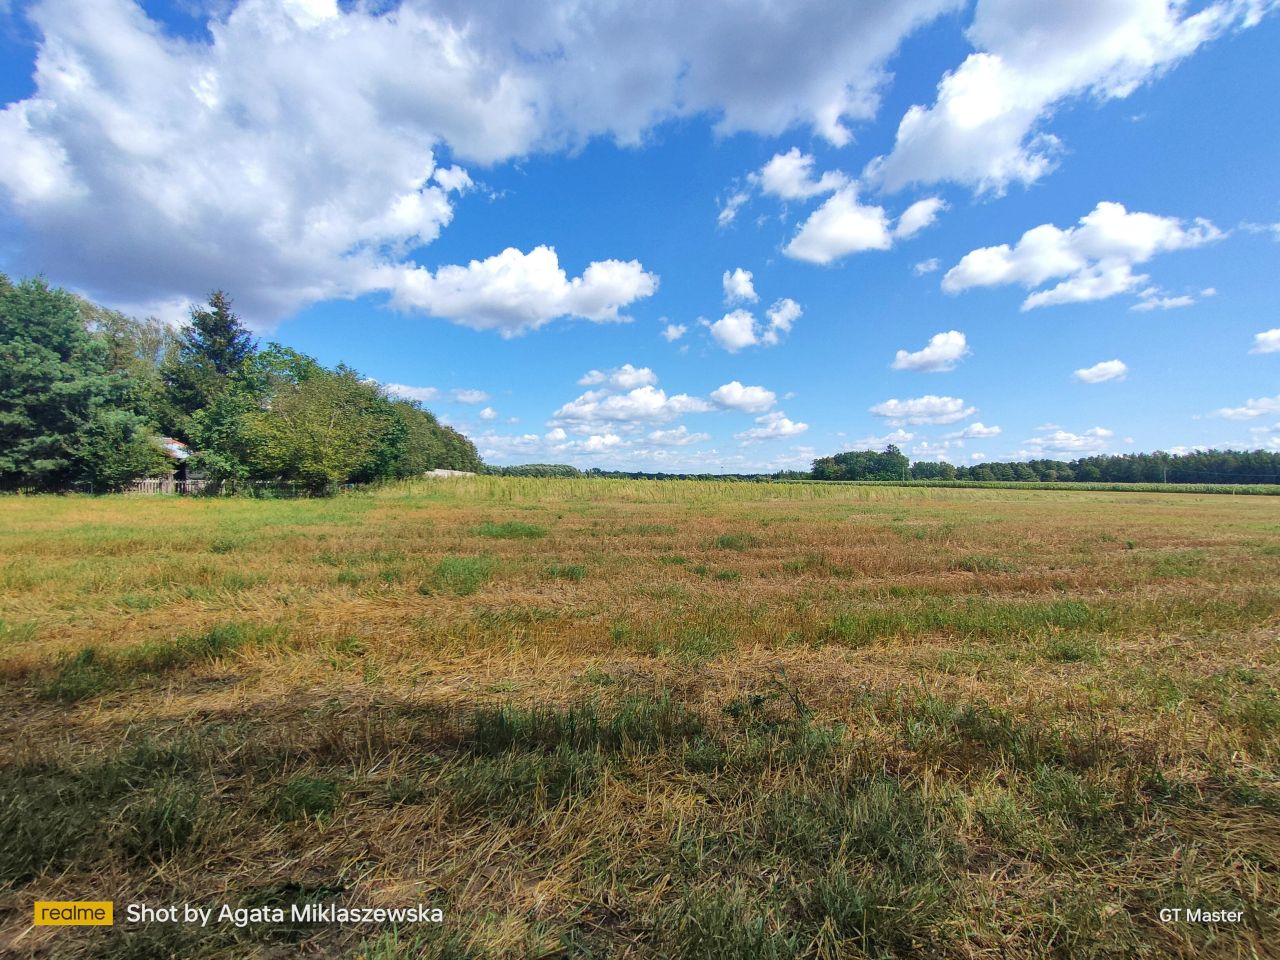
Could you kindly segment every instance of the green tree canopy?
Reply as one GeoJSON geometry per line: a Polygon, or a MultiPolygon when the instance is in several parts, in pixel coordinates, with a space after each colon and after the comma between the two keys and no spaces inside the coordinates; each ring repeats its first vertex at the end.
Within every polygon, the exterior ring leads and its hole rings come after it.
{"type": "Polygon", "coordinates": [[[80,483],[116,487],[155,468],[158,455],[145,419],[130,408],[125,378],[109,371],[107,343],[89,334],[78,297],[33,278],[14,285],[5,278],[0,285],[0,488],[66,489],[80,483]]]}

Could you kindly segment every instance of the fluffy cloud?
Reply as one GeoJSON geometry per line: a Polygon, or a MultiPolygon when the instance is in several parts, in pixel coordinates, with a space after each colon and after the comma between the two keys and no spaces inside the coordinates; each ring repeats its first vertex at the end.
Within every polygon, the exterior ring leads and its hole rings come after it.
{"type": "Polygon", "coordinates": [[[916,437],[915,433],[898,428],[884,435],[867,435],[852,441],[844,445],[847,449],[873,449],[880,450],[890,445],[901,446],[911,441],[916,437]]]}
{"type": "Polygon", "coordinates": [[[756,329],[757,323],[753,314],[746,310],[738,309],[729,312],[709,326],[712,336],[721,347],[732,353],[756,344],[758,340],[756,329]]]}
{"type": "Polygon", "coordinates": [[[888,250],[892,245],[893,239],[887,215],[881,206],[859,204],[856,185],[849,185],[838,190],[810,215],[783,250],[787,256],[813,263],[825,265],[852,253],[870,250],[888,250]]]}
{"type": "Polygon", "coordinates": [[[766,312],[767,323],[762,324],[753,313],[744,309],[737,309],[727,313],[715,322],[702,321],[709,329],[714,340],[727,351],[735,353],[745,348],[758,345],[775,346],[790,332],[795,322],[804,313],[800,305],[790,298],[780,298],[766,312]]]}
{"type": "Polygon", "coordinates": [[[1254,398],[1248,399],[1243,406],[1231,408],[1222,408],[1216,411],[1217,415],[1231,420],[1243,420],[1280,413],[1280,394],[1274,397],[1254,398]]]}
{"type": "Polygon", "coordinates": [[[1025,450],[1021,451],[1021,455],[1033,457],[1048,457],[1064,455],[1076,456],[1100,452],[1106,448],[1107,442],[1114,434],[1111,430],[1100,427],[1094,427],[1081,434],[1076,434],[1059,428],[1049,431],[1025,441],[1025,450]]]}
{"type": "Polygon", "coordinates": [[[754,289],[752,272],[737,267],[732,273],[725,271],[722,278],[725,303],[746,302],[756,302],[759,298],[754,289]]]}
{"type": "Polygon", "coordinates": [[[891,367],[900,370],[917,370],[933,372],[944,372],[953,370],[958,362],[970,353],[965,336],[962,332],[952,330],[933,335],[927,345],[919,351],[913,352],[898,350],[891,367]]]}
{"type": "MultiPolygon", "coordinates": [[[[44,0],[26,9],[40,39],[32,94],[0,112],[0,197],[24,227],[13,269],[46,272],[108,303],[150,305],[198,299],[214,287],[234,284],[241,310],[253,323],[267,323],[318,300],[391,290],[410,302],[395,274],[413,270],[406,253],[433,240],[454,215],[454,197],[467,190],[471,176],[458,165],[436,169],[442,153],[468,164],[490,164],[538,151],[573,148],[598,135],[638,144],[646,131],[674,117],[710,114],[721,134],[747,130],[772,136],[802,124],[836,145],[850,141],[849,122],[873,117],[889,57],[914,29],[958,5],[957,0],[917,0],[873,5],[814,0],[781,10],[769,0],[702,6],[551,3],[332,3],[325,0],[255,0],[195,6],[219,10],[192,39],[178,39],[131,0],[44,0]]],[[[510,331],[509,313],[501,308],[483,324],[510,331]]],[[[571,312],[594,318],[617,300],[571,312]]]]}
{"type": "Polygon", "coordinates": [[[684,446],[710,440],[710,434],[690,432],[686,426],[682,424],[672,429],[651,431],[645,438],[648,443],[660,446],[684,446]]]}
{"type": "Polygon", "coordinates": [[[825,265],[851,254],[871,250],[888,250],[896,240],[909,238],[933,223],[948,204],[936,197],[923,199],[910,205],[892,225],[884,207],[859,202],[859,183],[850,181],[842,174],[825,174],[818,180],[813,180],[807,165],[812,163],[812,157],[806,157],[805,178],[793,187],[810,189],[813,193],[830,192],[830,196],[809,215],[783,249],[784,254],[792,258],[825,265]]]}
{"type": "Polygon", "coordinates": [[[621,393],[613,393],[606,389],[588,391],[557,409],[552,416],[551,424],[583,433],[601,432],[601,424],[660,423],[668,422],[688,413],[709,411],[712,407],[705,400],[685,394],[668,395],[660,388],[649,384],[621,393]]]}
{"type": "Polygon", "coordinates": [[[1112,0],[1084,3],[1030,3],[1023,0],[979,0],[967,37],[976,49],[958,68],[942,77],[933,106],[912,106],[901,119],[892,152],[869,163],[865,176],[893,191],[913,182],[954,181],[981,191],[1003,192],[1010,183],[1030,184],[1052,169],[1062,146],[1057,137],[1040,129],[1057,105],[1073,97],[1088,96],[1100,101],[1127,97],[1140,86],[1224,31],[1255,24],[1270,4],[1256,0],[1226,0],[1192,7],[1176,0],[1112,0]]]}
{"type": "Polygon", "coordinates": [[[1255,334],[1254,345],[1249,352],[1259,354],[1280,352],[1280,328],[1275,328],[1255,334]]]}
{"type": "Polygon", "coordinates": [[[659,381],[656,375],[650,368],[644,367],[638,368],[628,362],[620,367],[605,371],[594,369],[590,371],[577,381],[581,386],[605,385],[614,390],[629,390],[641,386],[654,385],[659,381]]]}
{"type": "Polygon", "coordinates": [[[892,399],[876,404],[869,409],[872,414],[888,419],[891,423],[918,424],[950,424],[969,417],[977,412],[975,407],[966,405],[962,399],[946,396],[927,395],[907,400],[892,399]]]}
{"type": "Polygon", "coordinates": [[[777,398],[775,393],[761,386],[745,386],[740,382],[735,380],[719,387],[710,394],[711,399],[717,406],[727,409],[756,413],[765,411],[772,407],[777,398]]]}
{"type": "Polygon", "coordinates": [[[770,440],[787,438],[804,433],[809,429],[808,424],[795,422],[786,417],[782,411],[775,411],[756,418],[757,427],[735,434],[735,438],[745,445],[770,440]]]}
{"type": "Polygon", "coordinates": [[[454,389],[451,393],[454,400],[459,403],[468,404],[480,404],[490,399],[490,395],[486,391],[475,389],[454,389]]]}
{"type": "Polygon", "coordinates": [[[1002,428],[998,426],[987,426],[980,422],[974,422],[959,431],[945,435],[945,439],[985,439],[999,436],[1002,432],[1002,428]]]}
{"type": "Polygon", "coordinates": [[[668,343],[674,342],[684,336],[687,331],[687,326],[683,324],[672,323],[668,323],[663,328],[662,335],[668,343]]]}
{"type": "Polygon", "coordinates": [[[940,268],[940,260],[936,257],[917,262],[913,267],[913,271],[917,276],[921,276],[935,272],[940,268]]]}
{"type": "Polygon", "coordinates": [[[474,183],[467,170],[456,165],[445,168],[438,168],[434,173],[433,178],[439,186],[447,192],[464,193],[474,187],[474,183]]]}
{"type": "Polygon", "coordinates": [[[801,317],[803,311],[799,304],[789,298],[782,298],[774,303],[766,312],[769,323],[761,335],[761,341],[767,345],[776,345],[784,336],[790,332],[795,321],[801,317]]]}
{"type": "Polygon", "coordinates": [[[560,317],[577,317],[599,322],[626,320],[620,310],[634,301],[654,294],[659,278],[645,271],[639,262],[610,260],[591,263],[578,278],[569,279],[559,263],[555,249],[541,245],[526,254],[512,247],[482,261],[473,260],[466,266],[442,266],[433,273],[424,267],[383,269],[396,305],[406,309],[420,309],[476,330],[496,330],[504,337],[518,336],[560,317]]]}
{"type": "Polygon", "coordinates": [[[424,403],[434,399],[439,396],[439,390],[434,387],[428,387],[414,386],[395,383],[384,384],[385,391],[392,396],[424,403]]]}
{"type": "Polygon", "coordinates": [[[1027,230],[1013,248],[1006,244],[972,250],[944,275],[941,288],[951,294],[975,287],[1018,284],[1030,289],[1059,278],[1058,284],[1032,293],[1022,302],[1023,311],[1047,305],[1102,299],[1140,287],[1148,277],[1134,274],[1132,266],[1148,261],[1158,253],[1196,247],[1220,238],[1223,234],[1211,223],[1200,218],[1188,227],[1179,219],[1138,212],[1130,213],[1120,203],[1100,202],[1092,212],[1081,218],[1078,226],[1061,229],[1049,223],[1027,230]]]}
{"type": "Polygon", "coordinates": [[[963,440],[957,440],[930,441],[926,440],[922,441],[911,448],[913,459],[952,462],[955,456],[953,451],[964,446],[963,440]]]}
{"type": "Polygon", "coordinates": [[[1075,370],[1072,376],[1078,381],[1089,384],[1093,384],[1116,380],[1123,380],[1127,374],[1128,368],[1125,363],[1117,359],[1097,363],[1089,367],[1075,370]]]}
{"type": "Polygon", "coordinates": [[[498,415],[496,410],[491,407],[484,407],[478,414],[479,418],[484,421],[491,421],[496,419],[498,415]]]}
{"type": "Polygon", "coordinates": [[[759,172],[749,175],[748,180],[763,193],[785,200],[800,200],[835,191],[848,184],[848,178],[838,171],[826,171],[819,177],[814,176],[815,159],[812,155],[802,154],[798,148],[793,147],[786,154],[777,154],[763,166],[759,172]]]}
{"type": "Polygon", "coordinates": [[[894,237],[901,239],[909,238],[934,223],[938,215],[949,207],[941,198],[929,197],[918,201],[909,206],[899,218],[894,230],[894,237]]]}

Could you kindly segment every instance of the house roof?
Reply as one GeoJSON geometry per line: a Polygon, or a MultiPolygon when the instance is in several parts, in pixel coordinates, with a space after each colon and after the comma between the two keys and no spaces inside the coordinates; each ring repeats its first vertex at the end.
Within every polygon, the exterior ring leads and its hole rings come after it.
{"type": "Polygon", "coordinates": [[[184,461],[192,456],[196,452],[183,442],[171,437],[158,437],[156,441],[162,452],[173,459],[180,461],[184,461]]]}

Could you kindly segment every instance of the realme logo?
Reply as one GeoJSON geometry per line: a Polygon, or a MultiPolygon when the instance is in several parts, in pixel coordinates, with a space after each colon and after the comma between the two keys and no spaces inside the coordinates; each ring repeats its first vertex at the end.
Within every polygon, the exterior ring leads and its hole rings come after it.
{"type": "Polygon", "coordinates": [[[72,926],[113,925],[113,901],[87,902],[37,901],[34,906],[34,925],[41,926],[68,925],[72,926]]]}

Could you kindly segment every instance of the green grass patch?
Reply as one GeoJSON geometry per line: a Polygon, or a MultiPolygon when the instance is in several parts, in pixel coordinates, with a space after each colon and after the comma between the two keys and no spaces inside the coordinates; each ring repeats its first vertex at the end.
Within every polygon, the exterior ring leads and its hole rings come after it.
{"type": "Polygon", "coordinates": [[[234,623],[217,625],[199,634],[184,635],[168,640],[148,641],[135,647],[117,651],[105,651],[95,647],[86,647],[73,655],[60,658],[52,674],[41,685],[40,692],[43,698],[73,703],[128,686],[136,678],[169,672],[201,663],[219,660],[248,645],[268,643],[278,636],[277,629],[234,623]]]}
{"type": "Polygon", "coordinates": [[[284,820],[327,818],[335,811],[339,802],[341,792],[337,781],[309,776],[298,776],[281,785],[276,791],[273,804],[275,812],[284,820]]]}
{"type": "Polygon", "coordinates": [[[713,546],[718,549],[727,550],[742,551],[761,546],[761,539],[753,534],[745,533],[728,533],[720,535],[714,539],[713,546]]]}
{"type": "Polygon", "coordinates": [[[546,568],[546,575],[551,579],[566,580],[579,583],[587,577],[587,570],[585,566],[578,564],[552,564],[546,568]]]}
{"type": "Polygon", "coordinates": [[[491,577],[497,563],[493,558],[480,556],[472,557],[446,557],[440,560],[434,569],[432,581],[419,586],[420,592],[429,593],[439,590],[452,593],[458,596],[474,595],[491,577]]]}

